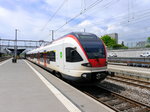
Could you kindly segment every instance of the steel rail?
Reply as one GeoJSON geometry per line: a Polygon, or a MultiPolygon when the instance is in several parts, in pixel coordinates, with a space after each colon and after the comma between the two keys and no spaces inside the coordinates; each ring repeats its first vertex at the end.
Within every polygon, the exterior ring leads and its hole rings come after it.
{"type": "Polygon", "coordinates": [[[0,57],[0,62],[4,61],[10,58],[11,57],[0,57]]]}
{"type": "Polygon", "coordinates": [[[134,80],[130,79],[132,80],[121,78],[120,79],[113,77],[107,77],[107,79],[112,80],[119,82],[129,84],[127,85],[132,85],[137,87],[149,89],[150,91],[150,86],[145,86],[145,83],[144,85],[143,82],[150,85],[150,83],[147,82],[147,83],[144,81],[140,81],[133,79],[134,80]],[[129,82],[127,81],[132,81],[130,80],[134,81],[142,83],[143,84],[140,84],[133,82],[129,82]]]}
{"type": "Polygon", "coordinates": [[[150,82],[146,81],[143,81],[138,79],[128,78],[129,77],[115,75],[115,77],[122,79],[124,79],[134,81],[141,83],[143,83],[147,85],[150,85],[150,82]]]}
{"type": "Polygon", "coordinates": [[[107,89],[101,86],[97,86],[111,93],[116,96],[124,99],[132,103],[135,103],[137,105],[143,106],[148,108],[149,112],[150,110],[150,106],[148,105],[137,101],[127,97],[119,94],[113,91],[107,89]]]}
{"type": "MultiPolygon", "coordinates": [[[[139,107],[139,110],[142,106],[143,108],[139,111],[145,112],[149,112],[150,110],[150,106],[148,105],[134,100],[121,95],[117,93],[107,89],[104,87],[99,85],[96,90],[97,90],[101,89],[105,91],[102,92],[101,90],[101,93],[100,93],[102,97],[99,97],[99,95],[95,95],[91,93],[84,90],[83,92],[82,89],[80,89],[82,92],[93,98],[103,104],[107,106],[117,112],[124,111],[130,109],[139,107]],[[114,106],[116,106],[120,104],[122,104],[125,103],[128,105],[126,106],[118,108],[114,106]],[[113,102],[117,100],[118,100],[118,102],[113,102]]],[[[88,87],[87,89],[89,89],[88,87]]],[[[93,90],[94,92],[94,89],[93,90]]]]}

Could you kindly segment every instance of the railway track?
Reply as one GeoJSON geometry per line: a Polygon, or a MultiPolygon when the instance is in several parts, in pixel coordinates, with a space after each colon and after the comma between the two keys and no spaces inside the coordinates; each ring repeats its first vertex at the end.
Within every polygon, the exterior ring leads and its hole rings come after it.
{"type": "Polygon", "coordinates": [[[137,67],[146,68],[150,68],[150,63],[146,64],[144,63],[132,64],[125,62],[119,62],[121,63],[117,62],[108,62],[109,65],[117,65],[124,66],[137,67]]]}
{"type": "Polygon", "coordinates": [[[108,57],[108,63],[111,64],[117,64],[127,66],[144,67],[148,67],[149,69],[150,65],[150,57],[108,57]]]}
{"type": "Polygon", "coordinates": [[[146,104],[139,102],[136,101],[132,99],[130,99],[117,93],[110,90],[108,90],[102,86],[94,86],[90,88],[89,87],[79,88],[81,91],[90,96],[98,101],[111,108],[117,112],[150,112],[150,106],[146,104]]]}
{"type": "Polygon", "coordinates": [[[0,58],[0,62],[4,61],[10,58],[11,57],[2,57],[4,58],[0,58]]]}
{"type": "Polygon", "coordinates": [[[125,83],[129,85],[131,85],[137,87],[148,89],[150,90],[150,82],[146,81],[148,82],[136,79],[129,78],[127,77],[119,76],[115,75],[114,77],[107,77],[108,80],[113,80],[118,82],[125,83]]]}
{"type": "Polygon", "coordinates": [[[128,61],[109,61],[108,64],[113,65],[127,66],[137,67],[150,68],[150,62],[134,62],[130,61],[132,62],[128,61]]]}

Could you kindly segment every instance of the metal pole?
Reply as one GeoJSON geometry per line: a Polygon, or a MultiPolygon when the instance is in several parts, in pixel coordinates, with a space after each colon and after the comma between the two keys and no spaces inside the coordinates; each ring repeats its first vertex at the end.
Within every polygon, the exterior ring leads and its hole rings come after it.
{"type": "Polygon", "coordinates": [[[0,39],[0,58],[1,56],[1,46],[2,48],[1,43],[1,36],[0,39]]]}
{"type": "Polygon", "coordinates": [[[15,38],[14,51],[14,58],[17,59],[17,31],[19,30],[15,29],[15,38]]]}
{"type": "Polygon", "coordinates": [[[52,36],[52,42],[54,39],[54,30],[51,30],[52,36]]]}
{"type": "Polygon", "coordinates": [[[84,27],[84,33],[86,31],[84,27]]]}

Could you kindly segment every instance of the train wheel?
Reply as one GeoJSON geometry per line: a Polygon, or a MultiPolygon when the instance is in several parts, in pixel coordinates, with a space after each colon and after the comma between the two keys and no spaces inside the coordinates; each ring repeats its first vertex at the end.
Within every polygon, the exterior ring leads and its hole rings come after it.
{"type": "Polygon", "coordinates": [[[51,72],[53,73],[51,74],[56,75],[56,72],[54,71],[51,72]]]}
{"type": "Polygon", "coordinates": [[[59,78],[62,79],[62,77],[61,73],[57,72],[56,73],[55,75],[59,78]]]}

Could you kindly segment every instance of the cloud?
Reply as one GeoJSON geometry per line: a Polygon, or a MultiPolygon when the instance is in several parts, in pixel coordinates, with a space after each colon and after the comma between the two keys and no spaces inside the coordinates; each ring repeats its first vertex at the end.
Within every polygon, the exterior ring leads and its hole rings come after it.
{"type": "MultiPolygon", "coordinates": [[[[19,33],[20,39],[47,40],[51,40],[50,35],[50,30],[56,30],[64,24],[69,20],[81,12],[85,8],[87,8],[91,4],[95,2],[95,0],[86,0],[84,4],[82,0],[66,0],[64,5],[61,9],[50,22],[47,22],[50,18],[56,11],[63,2],[64,1],[56,0],[8,0],[4,1],[0,1],[0,25],[3,27],[0,27],[0,36],[6,38],[14,38],[14,31],[17,27],[20,31],[19,33]],[[45,24],[47,26],[41,31],[45,24]]],[[[107,0],[98,4],[84,14],[76,18],[68,24],[63,27],[55,33],[55,38],[58,38],[67,33],[74,31],[84,31],[84,27],[86,31],[97,34],[99,36],[109,33],[119,33],[119,40],[130,41],[132,37],[133,40],[138,39],[138,40],[145,39],[149,35],[150,35],[149,31],[149,27],[150,21],[148,21],[150,17],[149,14],[149,8],[150,0],[140,0],[132,1],[128,11],[128,1],[111,0],[107,0]],[[145,15],[143,16],[137,16],[141,14],[145,15]],[[130,15],[130,23],[128,20],[130,15]],[[144,13],[148,13],[146,16],[144,13]]]]}
{"type": "Polygon", "coordinates": [[[3,36],[7,37],[7,35],[10,39],[10,37],[13,38],[14,34],[14,30],[17,29],[21,30],[20,31],[19,34],[21,37],[19,38],[28,39],[37,39],[42,37],[42,32],[41,35],[39,35],[41,31],[40,30],[40,29],[44,22],[45,24],[45,19],[43,17],[45,16],[41,17],[43,15],[39,14],[40,15],[35,14],[35,15],[25,11],[21,9],[13,10],[12,11],[4,8],[0,7],[0,23],[3,27],[0,28],[0,32],[4,32],[3,33],[2,37],[3,36]]]}
{"type": "Polygon", "coordinates": [[[78,23],[78,28],[83,28],[84,30],[84,27],[86,31],[89,32],[97,34],[98,36],[102,36],[104,32],[105,31],[101,28],[92,23],[91,20],[86,20],[84,21],[79,24],[78,23]]]}

